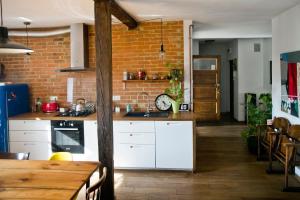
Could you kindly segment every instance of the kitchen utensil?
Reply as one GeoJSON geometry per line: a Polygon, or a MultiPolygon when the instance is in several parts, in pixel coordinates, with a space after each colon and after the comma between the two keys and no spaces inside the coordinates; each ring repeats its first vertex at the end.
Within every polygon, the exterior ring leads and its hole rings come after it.
{"type": "Polygon", "coordinates": [[[42,111],[46,113],[48,113],[55,112],[59,110],[59,104],[56,102],[50,102],[46,103],[43,103],[42,106],[42,111]]]}

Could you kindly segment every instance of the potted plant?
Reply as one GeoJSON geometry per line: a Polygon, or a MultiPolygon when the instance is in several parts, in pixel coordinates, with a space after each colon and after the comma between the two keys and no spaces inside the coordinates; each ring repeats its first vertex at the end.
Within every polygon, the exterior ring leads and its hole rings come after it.
{"type": "Polygon", "coordinates": [[[247,143],[248,148],[251,153],[256,154],[257,154],[257,126],[262,124],[266,124],[267,119],[270,119],[272,116],[272,103],[271,94],[267,93],[264,93],[259,96],[259,102],[258,106],[251,103],[252,96],[248,95],[246,100],[248,113],[248,121],[247,128],[242,131],[241,134],[242,137],[247,143]]]}
{"type": "Polygon", "coordinates": [[[171,96],[171,100],[173,113],[178,113],[179,111],[179,107],[183,100],[183,93],[181,84],[183,77],[183,71],[181,68],[177,67],[173,67],[169,64],[167,64],[167,67],[170,68],[169,76],[169,89],[168,87],[165,91],[165,93],[171,96]]]}

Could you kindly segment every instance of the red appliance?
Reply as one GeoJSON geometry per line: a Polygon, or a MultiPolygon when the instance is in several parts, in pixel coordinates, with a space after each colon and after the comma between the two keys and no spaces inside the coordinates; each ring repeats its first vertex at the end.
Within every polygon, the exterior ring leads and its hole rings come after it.
{"type": "Polygon", "coordinates": [[[43,103],[42,106],[42,111],[46,113],[48,113],[55,112],[59,110],[59,106],[57,102],[51,102],[47,103],[43,103]]]}

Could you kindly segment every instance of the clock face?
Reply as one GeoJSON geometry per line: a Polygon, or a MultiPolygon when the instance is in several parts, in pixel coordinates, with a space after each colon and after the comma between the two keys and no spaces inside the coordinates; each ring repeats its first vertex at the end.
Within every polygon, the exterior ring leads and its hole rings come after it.
{"type": "Polygon", "coordinates": [[[155,100],[155,104],[157,109],[161,111],[166,111],[170,109],[172,105],[170,99],[172,98],[168,95],[166,94],[162,94],[158,96],[157,96],[155,100]]]}

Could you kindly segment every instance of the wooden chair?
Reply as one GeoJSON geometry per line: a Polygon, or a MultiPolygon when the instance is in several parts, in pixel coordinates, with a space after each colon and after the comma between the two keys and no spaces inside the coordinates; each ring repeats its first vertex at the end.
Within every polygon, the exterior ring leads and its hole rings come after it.
{"type": "Polygon", "coordinates": [[[107,173],[107,168],[105,167],[103,167],[102,173],[100,174],[102,174],[97,182],[86,190],[86,200],[94,200],[98,199],[98,197],[97,199],[98,195],[100,200],[101,191],[101,188],[104,183],[106,179],[107,173]]]}
{"type": "Polygon", "coordinates": [[[8,159],[23,160],[29,160],[30,153],[29,152],[19,153],[2,152],[1,152],[0,153],[0,159],[8,159]]]}
{"type": "Polygon", "coordinates": [[[277,147],[273,150],[273,157],[277,159],[284,167],[284,176],[285,178],[283,191],[295,192],[300,192],[300,187],[289,187],[289,173],[295,174],[294,173],[295,166],[297,162],[296,157],[297,148],[300,147],[299,141],[300,137],[300,125],[292,125],[288,130],[288,131],[287,135],[280,135],[279,138],[277,147]]]}
{"type": "Polygon", "coordinates": [[[268,174],[273,172],[272,165],[272,153],[274,149],[277,145],[278,143],[279,135],[283,135],[287,134],[288,128],[290,127],[290,123],[287,118],[279,117],[274,117],[272,125],[268,126],[269,125],[259,125],[258,128],[259,128],[258,135],[258,155],[256,159],[261,160],[262,149],[260,148],[263,148],[268,152],[269,166],[267,170],[268,174]]]}
{"type": "Polygon", "coordinates": [[[57,152],[53,153],[49,159],[49,160],[53,160],[68,161],[73,161],[73,157],[71,153],[67,152],[57,152]]]}

